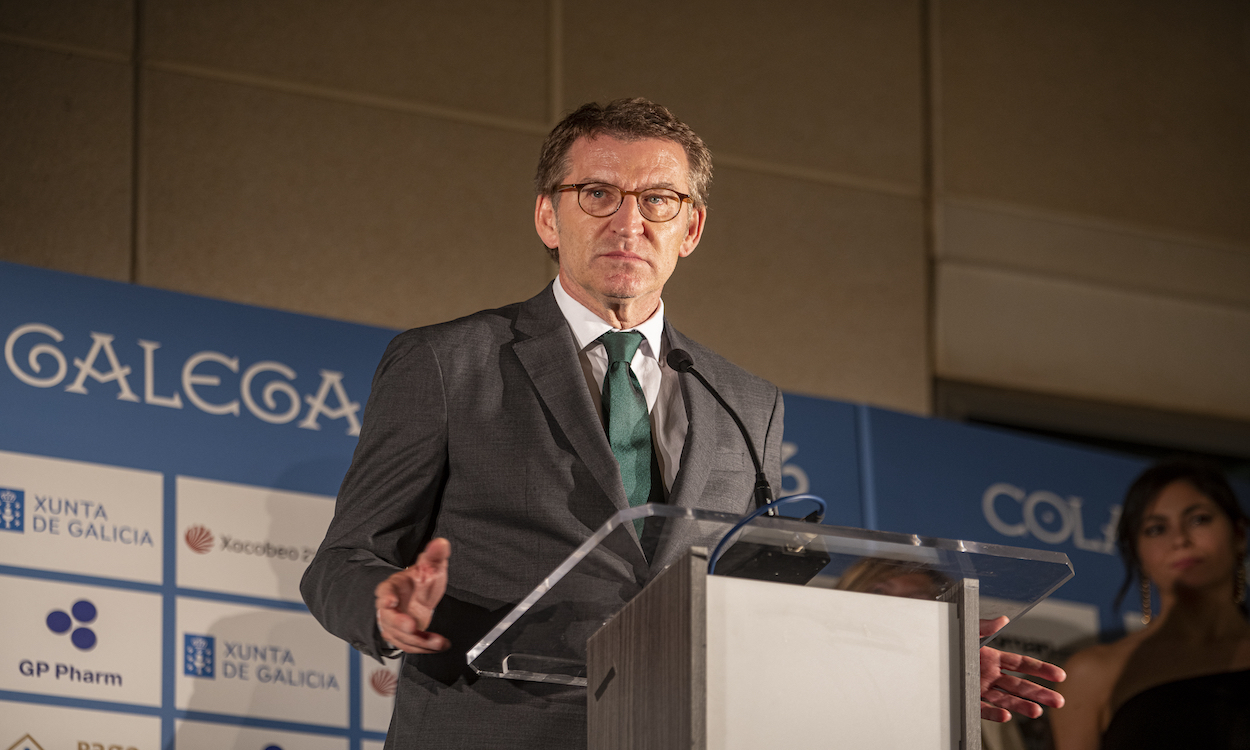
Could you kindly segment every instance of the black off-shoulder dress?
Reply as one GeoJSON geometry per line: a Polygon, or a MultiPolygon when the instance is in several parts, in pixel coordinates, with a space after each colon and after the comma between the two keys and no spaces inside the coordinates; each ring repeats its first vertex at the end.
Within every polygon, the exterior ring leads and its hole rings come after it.
{"type": "Polygon", "coordinates": [[[1129,699],[1115,713],[1101,740],[1101,750],[1168,750],[1179,749],[1224,750],[1250,750],[1250,669],[1195,677],[1153,687],[1129,699]]]}

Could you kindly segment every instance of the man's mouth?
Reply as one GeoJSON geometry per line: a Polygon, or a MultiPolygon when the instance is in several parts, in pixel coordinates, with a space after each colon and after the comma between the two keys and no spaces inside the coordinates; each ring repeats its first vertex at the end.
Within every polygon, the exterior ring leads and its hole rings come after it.
{"type": "Polygon", "coordinates": [[[621,260],[630,260],[644,262],[646,261],[640,254],[625,250],[614,250],[602,254],[600,257],[621,260]]]}

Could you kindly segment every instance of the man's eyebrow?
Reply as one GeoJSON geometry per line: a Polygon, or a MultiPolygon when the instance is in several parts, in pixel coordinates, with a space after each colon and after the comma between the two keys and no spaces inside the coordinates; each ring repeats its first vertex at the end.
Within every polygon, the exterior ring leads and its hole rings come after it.
{"type": "MultiPolygon", "coordinates": [[[[588,185],[599,184],[608,185],[622,189],[620,185],[609,180],[597,178],[584,178],[568,184],[577,184],[588,185]]],[[[676,192],[683,192],[676,188],[672,182],[668,181],[660,181],[655,183],[649,184],[639,189],[641,191],[653,189],[667,189],[676,192]]]]}

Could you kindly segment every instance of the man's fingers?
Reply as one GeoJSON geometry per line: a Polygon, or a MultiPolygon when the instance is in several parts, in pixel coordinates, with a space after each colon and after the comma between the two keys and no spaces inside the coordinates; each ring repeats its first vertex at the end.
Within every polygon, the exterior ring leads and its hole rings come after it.
{"type": "Polygon", "coordinates": [[[985,638],[996,633],[1004,627],[1009,622],[1009,618],[1005,616],[1001,616],[990,620],[983,619],[979,621],[979,638],[985,638]]]}
{"type": "Polygon", "coordinates": [[[1002,723],[1011,720],[1011,713],[1004,709],[996,707],[982,700],[981,705],[981,718],[987,720],[1002,723]]]}
{"type": "Polygon", "coordinates": [[[410,576],[413,583],[413,589],[408,597],[400,600],[404,610],[416,619],[422,629],[427,626],[431,619],[435,608],[441,600],[446,590],[450,552],[450,542],[443,538],[437,538],[430,541],[418,556],[417,561],[404,572],[410,576]]]}
{"type": "Polygon", "coordinates": [[[991,689],[982,695],[983,714],[984,716],[984,707],[987,703],[1005,710],[1023,715],[1032,718],[1039,718],[1043,712],[1042,707],[1036,703],[1002,691],[991,689]]]}
{"type": "Polygon", "coordinates": [[[1063,682],[1066,678],[1066,672],[1056,665],[1030,657],[1001,651],[1000,669],[1006,670],[1040,678],[1052,682],[1063,682]]]}
{"type": "Polygon", "coordinates": [[[419,555],[413,567],[424,573],[436,574],[446,572],[451,551],[449,540],[440,537],[430,541],[419,555]]]}
{"type": "Polygon", "coordinates": [[[410,653],[433,653],[443,651],[450,647],[450,643],[445,637],[425,630],[433,618],[433,612],[446,591],[450,544],[447,539],[439,538],[429,542],[412,565],[391,575],[375,587],[375,607],[378,629],[384,640],[400,650],[410,653]]]}
{"type": "Polygon", "coordinates": [[[407,571],[399,571],[378,584],[375,590],[375,609],[379,611],[386,610],[396,610],[404,608],[404,603],[411,597],[414,587],[414,583],[407,571]]]}
{"type": "Polygon", "coordinates": [[[402,612],[391,610],[378,610],[377,620],[379,631],[386,642],[403,651],[410,653],[434,653],[443,651],[450,647],[450,642],[444,636],[419,629],[415,620],[402,612]]]}
{"type": "Polygon", "coordinates": [[[441,635],[424,631],[418,631],[414,633],[392,633],[389,637],[384,629],[383,636],[387,643],[398,649],[407,653],[439,653],[450,648],[450,641],[441,635]]]}
{"type": "MultiPolygon", "coordinates": [[[[1034,718],[1041,716],[1044,706],[1063,707],[1064,697],[1057,692],[1025,678],[1004,672],[1007,671],[1030,675],[1057,682],[1061,681],[1067,676],[1060,668],[1033,658],[985,647],[980,650],[982,699],[982,718],[995,721],[1006,721],[1009,717],[1008,711],[1034,718]]],[[[989,627],[1002,626],[998,621],[989,621],[989,627]]]]}
{"type": "MultiPolygon", "coordinates": [[[[1064,705],[1064,698],[1060,693],[1025,679],[1008,675],[1002,675],[985,694],[989,695],[995,693],[1016,696],[1031,702],[1050,707],[1059,708],[1064,705]]],[[[997,701],[995,705],[1003,705],[997,701]]]]}
{"type": "Polygon", "coordinates": [[[435,653],[447,650],[451,644],[447,638],[425,630],[433,618],[433,612],[445,592],[450,551],[450,544],[447,539],[439,538],[429,542],[412,565],[391,575],[375,587],[375,610],[378,630],[384,640],[392,646],[408,653],[435,653]]]}

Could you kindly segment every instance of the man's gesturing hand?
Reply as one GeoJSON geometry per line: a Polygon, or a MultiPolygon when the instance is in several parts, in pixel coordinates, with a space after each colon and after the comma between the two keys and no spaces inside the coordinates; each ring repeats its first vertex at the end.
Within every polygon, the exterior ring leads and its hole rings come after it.
{"type": "MultiPolygon", "coordinates": [[[[1062,695],[1038,684],[1003,672],[1010,671],[1041,678],[1053,682],[1062,682],[1066,677],[1065,672],[1057,666],[1029,657],[982,647],[980,651],[980,671],[981,715],[983,719],[1000,722],[1009,721],[1012,711],[1033,718],[1041,717],[1043,705],[1057,708],[1063,706],[1064,700],[1062,695]]],[[[988,637],[1007,624],[1007,616],[991,620],[982,620],[980,624],[980,638],[988,637]]]]}
{"type": "Polygon", "coordinates": [[[441,635],[427,631],[435,608],[446,590],[450,544],[446,538],[435,538],[428,543],[413,565],[392,575],[375,588],[375,604],[378,628],[384,640],[399,650],[409,653],[434,653],[443,651],[450,647],[450,641],[441,635]]]}

